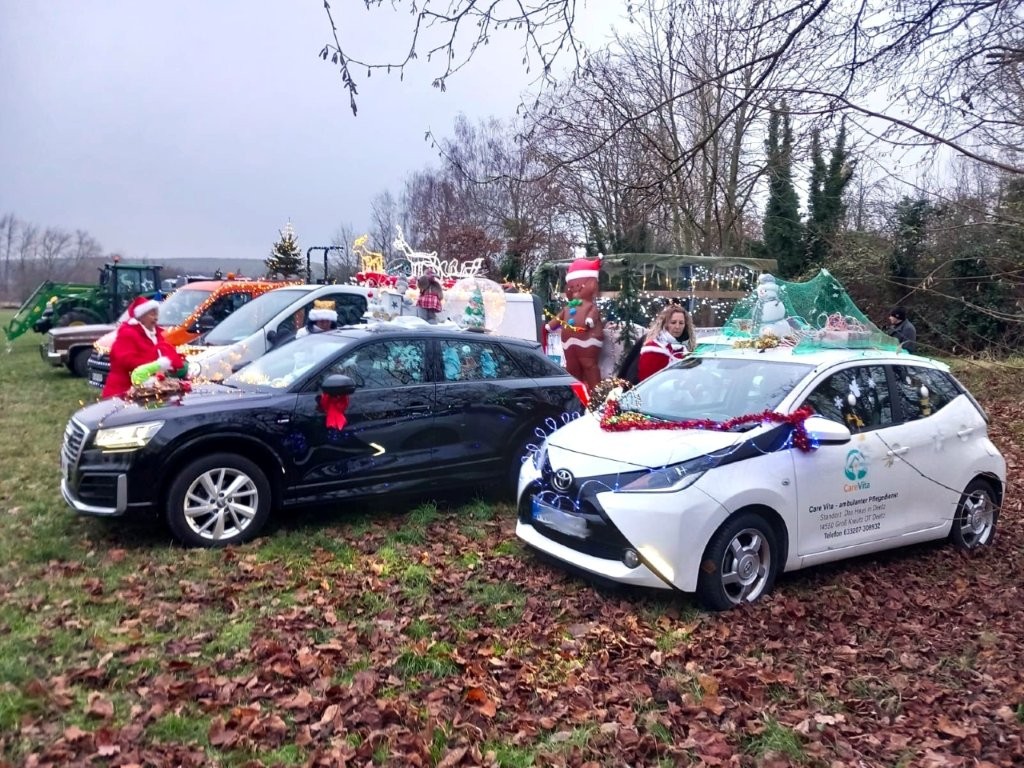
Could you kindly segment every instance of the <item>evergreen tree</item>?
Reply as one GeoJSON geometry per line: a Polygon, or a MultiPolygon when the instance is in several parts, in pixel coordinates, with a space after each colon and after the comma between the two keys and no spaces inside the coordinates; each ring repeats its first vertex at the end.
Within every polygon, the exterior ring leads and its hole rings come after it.
{"type": "Polygon", "coordinates": [[[303,276],[305,271],[294,230],[289,219],[283,231],[279,231],[280,238],[273,246],[271,252],[265,262],[269,275],[279,275],[285,278],[303,276]]]}
{"type": "Polygon", "coordinates": [[[805,264],[822,265],[827,261],[834,247],[836,238],[845,215],[844,192],[853,176],[853,166],[845,146],[846,131],[845,122],[841,127],[835,144],[832,148],[830,162],[826,165],[823,157],[819,133],[816,129],[812,135],[812,146],[811,157],[812,163],[808,199],[808,218],[805,234],[805,264]]]}
{"type": "Polygon", "coordinates": [[[896,223],[892,249],[889,256],[889,270],[891,278],[897,286],[896,303],[901,303],[911,292],[910,281],[915,276],[916,268],[924,254],[924,246],[927,220],[932,211],[932,207],[928,200],[922,198],[914,199],[905,196],[897,205],[895,213],[896,223]]]}
{"type": "Polygon", "coordinates": [[[485,308],[480,285],[476,283],[470,296],[463,315],[463,326],[467,328],[476,329],[483,329],[485,326],[485,308]]]}
{"type": "Polygon", "coordinates": [[[799,274],[804,267],[804,252],[802,238],[802,226],[799,216],[799,202],[792,178],[792,135],[787,104],[783,100],[779,108],[772,111],[769,123],[769,133],[766,141],[768,184],[769,195],[763,222],[764,248],[767,257],[777,259],[781,276],[790,277],[799,274]]]}

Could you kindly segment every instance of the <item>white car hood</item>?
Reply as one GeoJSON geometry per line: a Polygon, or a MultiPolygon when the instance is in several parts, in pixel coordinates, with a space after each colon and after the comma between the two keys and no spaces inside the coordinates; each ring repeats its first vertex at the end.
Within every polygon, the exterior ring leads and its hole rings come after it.
{"type": "Polygon", "coordinates": [[[631,430],[616,432],[602,430],[597,415],[587,413],[558,430],[547,441],[548,458],[553,469],[567,468],[577,477],[587,477],[663,467],[727,448],[750,437],[750,432],[742,433],[718,432],[706,430],[631,430]]]}

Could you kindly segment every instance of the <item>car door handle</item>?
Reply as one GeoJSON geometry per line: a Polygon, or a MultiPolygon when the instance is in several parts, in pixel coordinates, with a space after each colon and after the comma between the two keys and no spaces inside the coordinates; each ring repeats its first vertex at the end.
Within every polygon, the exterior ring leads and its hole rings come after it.
{"type": "Polygon", "coordinates": [[[960,430],[956,433],[959,438],[965,439],[972,434],[975,428],[971,427],[960,430]]]}
{"type": "Polygon", "coordinates": [[[887,451],[887,456],[892,457],[896,457],[901,456],[907,453],[911,449],[908,447],[901,447],[887,451]]]}

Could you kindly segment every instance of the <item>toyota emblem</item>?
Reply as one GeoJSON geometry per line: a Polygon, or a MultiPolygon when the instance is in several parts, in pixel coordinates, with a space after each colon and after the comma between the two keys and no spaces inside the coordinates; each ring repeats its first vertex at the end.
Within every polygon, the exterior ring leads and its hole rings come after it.
{"type": "Polygon", "coordinates": [[[574,478],[571,472],[566,469],[559,469],[554,474],[552,478],[552,484],[555,489],[561,492],[566,492],[572,487],[574,478]]]}

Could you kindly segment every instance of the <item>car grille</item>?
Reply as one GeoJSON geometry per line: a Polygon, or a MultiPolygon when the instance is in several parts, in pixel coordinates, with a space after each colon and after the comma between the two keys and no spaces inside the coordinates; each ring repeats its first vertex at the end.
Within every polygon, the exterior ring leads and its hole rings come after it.
{"type": "Polygon", "coordinates": [[[520,520],[531,525],[546,537],[577,551],[600,558],[619,560],[630,545],[628,541],[607,516],[593,495],[588,493],[578,494],[578,481],[565,493],[560,493],[551,486],[550,478],[553,474],[549,463],[545,461],[542,470],[542,478],[524,493],[518,512],[520,520]],[[540,495],[550,504],[586,520],[586,538],[568,536],[532,519],[532,499],[533,495],[540,495]]]}
{"type": "Polygon", "coordinates": [[[102,507],[115,507],[117,503],[117,489],[118,475],[108,475],[86,474],[79,485],[77,494],[80,501],[89,504],[102,507]]]}
{"type": "Polygon", "coordinates": [[[72,418],[66,426],[62,448],[62,452],[67,465],[70,469],[74,469],[81,455],[87,435],[87,429],[72,418]]]}

